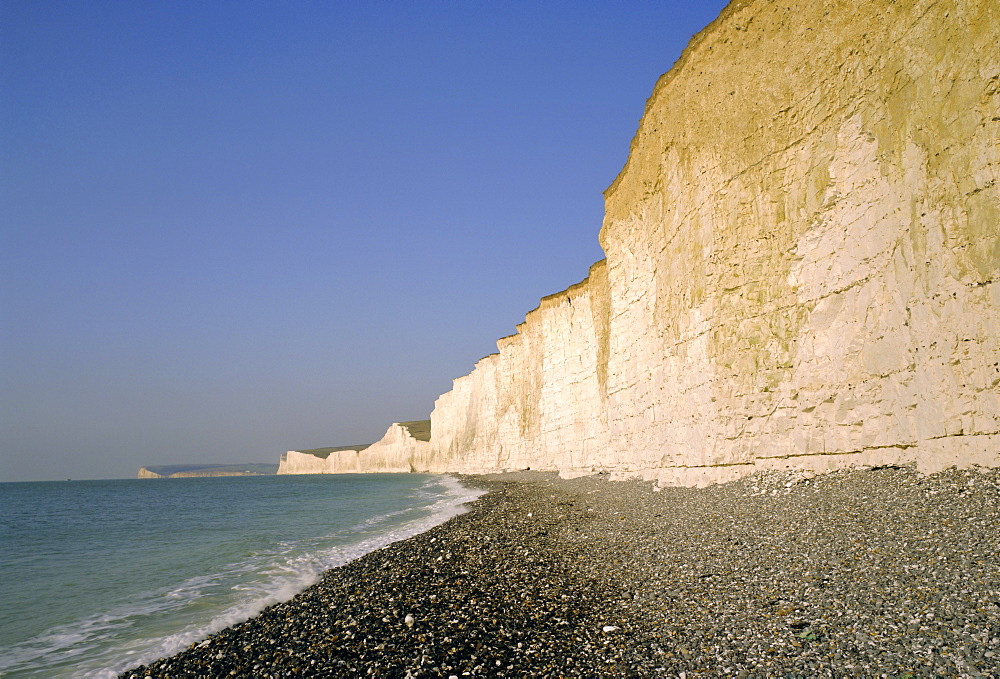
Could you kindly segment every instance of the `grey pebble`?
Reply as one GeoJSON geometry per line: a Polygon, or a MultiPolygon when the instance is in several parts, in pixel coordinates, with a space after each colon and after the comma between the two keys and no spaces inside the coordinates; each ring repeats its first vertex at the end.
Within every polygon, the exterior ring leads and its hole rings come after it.
{"type": "Polygon", "coordinates": [[[419,536],[394,544],[326,573],[319,584],[177,655],[125,673],[121,677],[211,676],[336,677],[563,676],[606,677],[803,676],[1000,676],[1000,470],[951,470],[925,477],[906,467],[844,470],[808,479],[792,474],[762,474],[708,488],[654,488],[649,482],[611,482],[600,476],[561,481],[553,474],[533,472],[461,478],[491,491],[465,513],[419,536]],[[411,628],[402,622],[401,612],[417,621],[411,628]]]}

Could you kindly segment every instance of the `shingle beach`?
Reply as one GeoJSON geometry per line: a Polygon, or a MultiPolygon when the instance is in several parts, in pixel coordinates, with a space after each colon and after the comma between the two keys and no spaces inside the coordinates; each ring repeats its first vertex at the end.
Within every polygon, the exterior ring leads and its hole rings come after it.
{"type": "Polygon", "coordinates": [[[820,476],[767,474],[702,489],[656,487],[648,482],[607,480],[599,475],[566,481],[542,472],[463,477],[464,482],[491,490],[463,514],[418,536],[391,545],[327,573],[316,586],[173,657],[124,673],[121,677],[440,677],[493,676],[497,677],[908,676],[1000,677],[1000,470],[951,470],[925,477],[908,468],[849,469],[820,476]]]}

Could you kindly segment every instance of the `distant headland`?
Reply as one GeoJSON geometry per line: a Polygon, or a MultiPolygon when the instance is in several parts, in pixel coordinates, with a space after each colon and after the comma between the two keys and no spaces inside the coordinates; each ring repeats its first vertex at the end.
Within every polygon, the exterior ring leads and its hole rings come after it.
{"type": "Polygon", "coordinates": [[[176,478],[205,477],[242,476],[254,476],[273,475],[277,473],[278,465],[265,463],[247,463],[239,464],[218,465],[214,464],[182,465],[161,465],[140,467],[136,478],[143,479],[176,478]]]}

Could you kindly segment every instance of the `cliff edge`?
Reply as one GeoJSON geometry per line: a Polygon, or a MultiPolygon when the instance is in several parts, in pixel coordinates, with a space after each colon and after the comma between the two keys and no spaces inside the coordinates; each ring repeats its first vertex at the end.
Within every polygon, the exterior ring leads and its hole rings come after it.
{"type": "Polygon", "coordinates": [[[607,258],[593,265],[587,279],[541,301],[520,326],[434,403],[430,440],[416,445],[400,424],[370,449],[343,455],[345,469],[375,471],[487,472],[528,468],[560,471],[566,477],[602,471],[691,486],[733,479],[761,468],[820,472],[853,465],[916,464],[923,472],[968,465],[1000,466],[1000,24],[1000,8],[994,0],[899,0],[889,3],[735,1],[690,43],[678,63],[656,83],[622,171],[605,193],[606,214],[599,237],[607,258]]]}
{"type": "Polygon", "coordinates": [[[812,0],[786,6],[761,0],[734,2],[690,44],[679,63],[659,80],[649,100],[626,165],[606,193],[606,215],[599,239],[607,255],[584,282],[543,300],[521,326],[435,403],[429,471],[485,471],[531,467],[580,474],[601,470],[691,485],[727,480],[760,468],[795,468],[820,471],[856,464],[914,463],[928,471],[958,464],[1000,465],[1000,49],[1000,8],[991,0],[903,0],[887,4],[812,0]]]}

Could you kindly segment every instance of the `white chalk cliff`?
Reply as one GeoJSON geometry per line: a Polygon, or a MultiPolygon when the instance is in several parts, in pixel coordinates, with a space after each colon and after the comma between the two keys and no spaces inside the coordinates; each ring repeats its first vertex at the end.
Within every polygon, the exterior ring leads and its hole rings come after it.
{"type": "Polygon", "coordinates": [[[587,280],[542,301],[521,326],[435,403],[428,446],[407,460],[384,450],[385,470],[484,472],[531,467],[572,475],[602,471],[690,485],[728,480],[758,469],[787,468],[822,471],[854,464],[915,463],[926,472],[952,465],[1000,465],[1000,35],[1000,5],[994,0],[898,0],[892,3],[845,3],[838,0],[737,0],[691,42],[681,59],[655,86],[623,170],[605,194],[606,214],[600,237],[607,259],[594,265],[587,280]]]}
{"type": "Polygon", "coordinates": [[[324,474],[390,472],[416,472],[418,466],[425,468],[428,464],[430,449],[430,421],[392,423],[381,440],[373,444],[297,451],[291,450],[282,455],[277,474],[324,474]]]}

